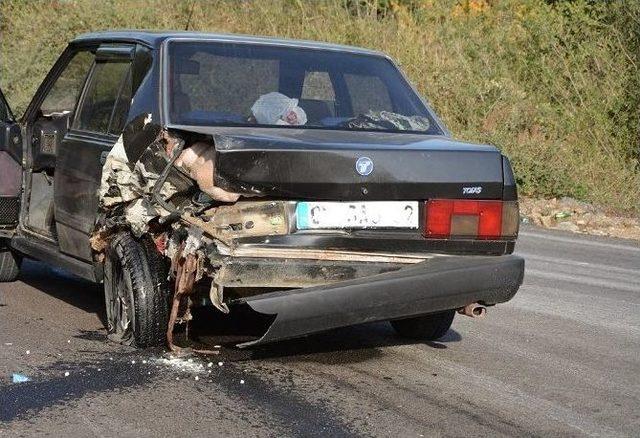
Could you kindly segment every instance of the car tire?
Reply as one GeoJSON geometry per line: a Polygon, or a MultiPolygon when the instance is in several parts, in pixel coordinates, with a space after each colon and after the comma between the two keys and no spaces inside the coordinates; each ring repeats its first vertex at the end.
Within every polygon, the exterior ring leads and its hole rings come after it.
{"type": "Polygon", "coordinates": [[[15,253],[8,248],[0,248],[0,282],[10,282],[15,281],[18,277],[20,270],[22,260],[21,256],[15,253]]]}
{"type": "Polygon", "coordinates": [[[136,239],[129,232],[121,232],[113,238],[107,250],[104,269],[104,284],[108,337],[113,341],[142,348],[164,345],[166,341],[166,334],[169,316],[169,292],[167,282],[167,266],[164,258],[159,252],[149,238],[136,239]]]}
{"type": "Polygon", "coordinates": [[[396,332],[401,336],[409,338],[433,341],[443,337],[451,327],[455,314],[455,310],[449,310],[442,312],[404,319],[389,321],[396,332]]]}

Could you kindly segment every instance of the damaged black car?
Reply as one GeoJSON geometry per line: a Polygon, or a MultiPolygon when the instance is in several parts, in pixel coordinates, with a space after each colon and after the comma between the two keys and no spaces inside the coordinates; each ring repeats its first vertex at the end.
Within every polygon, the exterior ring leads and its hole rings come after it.
{"type": "Polygon", "coordinates": [[[81,277],[104,284],[108,336],[114,341],[142,347],[167,344],[173,350],[175,327],[190,323],[194,307],[209,306],[228,314],[241,306],[270,317],[267,331],[240,346],[257,345],[366,322],[389,321],[400,335],[432,341],[445,335],[457,312],[472,317],[484,316],[487,307],[510,300],[523,283],[524,260],[512,254],[518,232],[519,214],[515,180],[508,159],[494,146],[453,141],[447,129],[388,57],[375,51],[322,43],[217,34],[122,31],[85,34],[72,41],[48,74],[21,119],[17,121],[0,93],[0,281],[12,281],[18,276],[23,256],[45,261],[81,277]]]}

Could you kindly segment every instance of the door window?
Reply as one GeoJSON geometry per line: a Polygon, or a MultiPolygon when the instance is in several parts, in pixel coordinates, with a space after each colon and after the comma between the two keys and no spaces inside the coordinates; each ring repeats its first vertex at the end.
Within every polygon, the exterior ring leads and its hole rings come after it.
{"type": "Polygon", "coordinates": [[[1,91],[0,92],[0,122],[8,122],[12,120],[12,116],[7,103],[1,91]]]}
{"type": "Polygon", "coordinates": [[[131,70],[129,62],[96,62],[94,67],[77,116],[73,124],[74,129],[105,134],[109,133],[118,135],[123,128],[129,108],[131,97],[131,70]]]}
{"type": "Polygon", "coordinates": [[[54,114],[61,114],[73,112],[84,84],[86,78],[94,59],[94,55],[88,51],[82,51],[75,54],[67,66],[58,78],[42,103],[40,107],[40,114],[44,116],[50,116],[54,114]]]}

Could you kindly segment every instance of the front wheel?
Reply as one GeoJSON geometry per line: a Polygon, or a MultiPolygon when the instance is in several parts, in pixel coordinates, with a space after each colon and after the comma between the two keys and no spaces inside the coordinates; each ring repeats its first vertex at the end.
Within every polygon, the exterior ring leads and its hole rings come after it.
{"type": "Polygon", "coordinates": [[[448,310],[443,312],[415,317],[404,319],[390,321],[390,323],[397,333],[402,336],[415,339],[427,340],[431,341],[436,340],[444,336],[451,326],[455,315],[455,310],[448,310]]]}
{"type": "Polygon", "coordinates": [[[135,239],[129,232],[121,232],[114,237],[107,250],[104,273],[104,284],[108,333],[109,339],[123,344],[141,347],[147,347],[163,345],[165,341],[169,315],[169,293],[167,285],[167,269],[163,258],[149,239],[135,239]]]}

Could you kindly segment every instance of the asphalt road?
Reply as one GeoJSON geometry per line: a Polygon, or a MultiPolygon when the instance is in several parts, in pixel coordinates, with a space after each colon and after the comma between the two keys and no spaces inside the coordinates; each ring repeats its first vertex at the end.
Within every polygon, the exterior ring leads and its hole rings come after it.
{"type": "MultiPolygon", "coordinates": [[[[640,426],[640,245],[636,242],[578,236],[529,228],[523,231],[516,251],[528,260],[525,284],[513,301],[490,309],[484,321],[457,316],[452,330],[438,343],[407,342],[396,337],[386,323],[343,329],[246,353],[223,346],[217,356],[172,359],[158,351],[138,351],[106,342],[102,324],[103,306],[100,288],[38,263],[27,262],[20,282],[0,285],[0,436],[64,435],[69,436],[352,436],[552,436],[637,436],[640,426]],[[12,373],[22,373],[33,381],[11,384],[12,373]]],[[[228,340],[214,332],[200,335],[212,345],[228,340]]]]}

